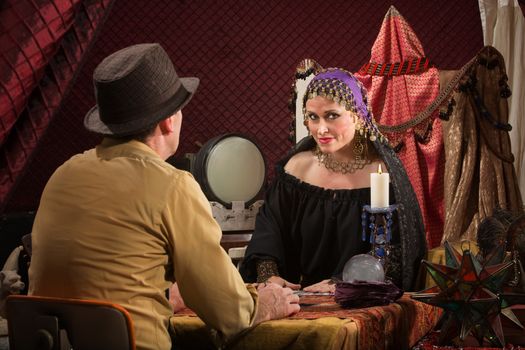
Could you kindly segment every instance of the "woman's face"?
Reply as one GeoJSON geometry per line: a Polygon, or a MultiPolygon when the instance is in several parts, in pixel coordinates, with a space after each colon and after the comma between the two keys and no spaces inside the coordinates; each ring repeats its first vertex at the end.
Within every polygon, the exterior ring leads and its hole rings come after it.
{"type": "Polygon", "coordinates": [[[320,149],[324,153],[336,153],[349,145],[354,138],[355,130],[354,114],[339,104],[329,99],[322,96],[318,96],[314,98],[306,101],[306,112],[305,114],[308,127],[311,134],[317,143],[320,149]]]}

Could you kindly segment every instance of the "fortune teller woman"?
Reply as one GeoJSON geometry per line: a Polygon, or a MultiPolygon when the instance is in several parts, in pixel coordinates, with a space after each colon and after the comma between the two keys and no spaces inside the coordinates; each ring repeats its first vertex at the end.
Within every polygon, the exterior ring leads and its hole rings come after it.
{"type": "Polygon", "coordinates": [[[392,241],[393,246],[386,274],[397,286],[405,290],[412,290],[421,260],[427,250],[421,214],[415,194],[402,164],[376,126],[367,102],[367,93],[363,86],[350,72],[335,67],[319,71],[308,85],[303,100],[304,121],[310,135],[299,142],[285,158],[277,163],[275,179],[265,194],[265,201],[257,216],[255,230],[240,269],[246,282],[271,282],[297,289],[315,292],[330,292],[335,290],[334,278],[340,278],[345,264],[352,256],[370,251],[370,244],[362,239],[361,215],[363,206],[370,203],[370,173],[377,172],[379,164],[390,173],[390,203],[399,205],[393,217],[392,241]]]}

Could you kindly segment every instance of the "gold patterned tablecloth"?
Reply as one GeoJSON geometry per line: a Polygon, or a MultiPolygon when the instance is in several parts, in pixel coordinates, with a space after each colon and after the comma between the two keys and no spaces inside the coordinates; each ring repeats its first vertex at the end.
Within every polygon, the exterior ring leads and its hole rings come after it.
{"type": "MultiPolygon", "coordinates": [[[[301,297],[302,308],[299,313],[285,319],[265,322],[244,332],[228,345],[228,349],[357,349],[362,350],[407,349],[416,344],[418,340],[430,331],[437,321],[441,313],[439,309],[412,299],[406,294],[396,302],[389,305],[357,309],[343,309],[334,301],[333,297],[321,296],[301,297]]],[[[214,349],[209,332],[204,323],[189,310],[185,310],[171,319],[177,349],[214,349]]]]}

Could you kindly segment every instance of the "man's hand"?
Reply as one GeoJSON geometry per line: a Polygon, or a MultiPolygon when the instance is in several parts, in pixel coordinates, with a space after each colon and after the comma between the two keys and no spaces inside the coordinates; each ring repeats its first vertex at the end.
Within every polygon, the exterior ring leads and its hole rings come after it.
{"type": "Polygon", "coordinates": [[[274,283],[261,283],[258,287],[258,291],[259,297],[257,313],[256,313],[253,325],[255,325],[265,321],[283,318],[293,314],[299,312],[300,308],[299,304],[299,296],[294,294],[291,288],[284,288],[274,283]]]}
{"type": "Polygon", "coordinates": [[[298,284],[291,283],[282,278],[278,276],[270,276],[272,277],[268,278],[266,282],[269,283],[273,283],[278,285],[282,287],[285,287],[290,288],[294,290],[298,290],[302,287],[298,284]]]}
{"type": "Polygon", "coordinates": [[[180,311],[185,308],[185,304],[180,294],[178,286],[176,282],[170,287],[169,292],[169,301],[172,306],[174,314],[180,311]]]}
{"type": "Polygon", "coordinates": [[[305,288],[304,289],[305,292],[318,292],[325,293],[329,292],[331,293],[335,293],[335,291],[336,287],[334,283],[332,283],[330,279],[327,279],[312,285],[305,288]]]}

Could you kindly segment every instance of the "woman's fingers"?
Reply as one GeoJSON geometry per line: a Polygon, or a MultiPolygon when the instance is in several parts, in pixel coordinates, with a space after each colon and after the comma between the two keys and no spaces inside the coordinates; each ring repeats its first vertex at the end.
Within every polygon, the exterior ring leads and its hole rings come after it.
{"type": "Polygon", "coordinates": [[[287,287],[296,290],[298,290],[302,287],[298,284],[291,283],[282,278],[278,276],[272,276],[266,281],[269,282],[274,283],[282,287],[287,287]]]}
{"type": "Polygon", "coordinates": [[[301,285],[300,284],[296,284],[285,281],[286,282],[285,287],[292,288],[290,289],[297,290],[301,289],[301,285]]]}
{"type": "Polygon", "coordinates": [[[328,282],[331,280],[327,279],[313,285],[304,288],[304,291],[309,292],[324,292],[322,293],[331,292],[335,292],[335,285],[328,282]]]}

